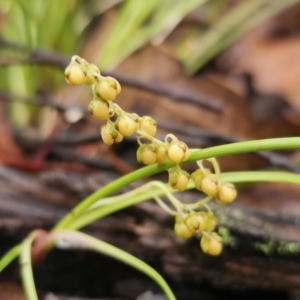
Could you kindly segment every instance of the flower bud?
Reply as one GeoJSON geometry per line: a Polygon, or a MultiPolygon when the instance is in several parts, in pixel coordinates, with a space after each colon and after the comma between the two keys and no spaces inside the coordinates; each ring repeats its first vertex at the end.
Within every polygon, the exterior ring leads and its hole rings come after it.
{"type": "Polygon", "coordinates": [[[81,57],[77,55],[73,55],[71,59],[71,63],[76,63],[81,65],[85,60],[81,58],[81,57]]]}
{"type": "Polygon", "coordinates": [[[188,159],[189,153],[189,152],[188,148],[186,144],[180,141],[175,141],[170,144],[167,154],[170,160],[175,163],[179,163],[188,159]]]}
{"type": "Polygon", "coordinates": [[[217,233],[213,232],[208,235],[204,235],[201,237],[200,246],[203,252],[210,255],[215,256],[217,256],[221,254],[223,247],[222,239],[217,233]]]}
{"type": "Polygon", "coordinates": [[[139,121],[140,128],[150,135],[153,136],[155,136],[157,129],[157,122],[155,120],[148,116],[144,116],[140,118],[140,123],[139,121]]]}
{"type": "Polygon", "coordinates": [[[181,216],[177,215],[175,219],[174,231],[177,236],[181,238],[187,239],[193,236],[193,231],[190,231],[187,226],[184,222],[184,220],[181,216]]]}
{"type": "Polygon", "coordinates": [[[65,73],[65,78],[67,83],[71,85],[83,85],[85,82],[86,78],[86,74],[80,66],[80,65],[76,63],[72,63],[66,68],[65,73]]]}
{"type": "Polygon", "coordinates": [[[96,85],[95,90],[96,94],[102,98],[106,100],[108,100],[113,101],[120,92],[121,91],[121,87],[118,81],[111,77],[106,77],[103,79],[96,85]]]}
{"type": "Polygon", "coordinates": [[[169,174],[169,183],[172,188],[178,190],[178,191],[182,191],[186,190],[190,176],[187,172],[181,169],[179,169],[175,167],[168,170],[169,174]]]}
{"type": "Polygon", "coordinates": [[[206,194],[210,196],[215,196],[218,192],[220,188],[221,184],[221,183],[218,177],[214,174],[208,174],[203,178],[201,182],[200,189],[202,191],[206,194]]]}
{"type": "Polygon", "coordinates": [[[114,128],[108,124],[106,124],[101,127],[101,136],[103,140],[104,143],[108,145],[112,145],[112,144],[121,142],[123,139],[123,135],[122,135],[114,128]]]}
{"type": "Polygon", "coordinates": [[[221,203],[222,204],[227,204],[233,202],[237,195],[237,192],[234,185],[230,183],[222,183],[221,186],[216,198],[217,202],[221,203]]]}
{"type": "Polygon", "coordinates": [[[99,68],[95,65],[93,64],[89,64],[88,66],[88,70],[85,83],[89,85],[91,85],[95,83],[96,78],[100,76],[100,72],[99,68]]]}
{"type": "Polygon", "coordinates": [[[138,148],[137,153],[137,161],[146,165],[151,165],[155,163],[156,163],[157,157],[157,155],[155,151],[155,146],[150,144],[151,145],[144,145],[138,148]]]}
{"type": "Polygon", "coordinates": [[[204,228],[203,230],[209,232],[214,230],[217,224],[217,218],[211,213],[207,212],[203,212],[201,213],[205,221],[204,228]]]}
{"type": "Polygon", "coordinates": [[[109,106],[107,102],[100,99],[93,99],[90,103],[88,109],[92,116],[94,116],[94,117],[102,120],[106,120],[110,117],[109,110],[109,106]]]}
{"type": "Polygon", "coordinates": [[[137,128],[138,128],[137,119],[133,119],[135,118],[127,115],[122,115],[117,119],[115,127],[123,136],[129,136],[136,132],[137,128]]]}
{"type": "Polygon", "coordinates": [[[158,145],[156,149],[157,159],[157,163],[162,164],[164,164],[167,160],[168,159],[167,154],[167,149],[166,147],[162,145],[158,145]]]}
{"type": "Polygon", "coordinates": [[[198,213],[193,212],[189,214],[185,220],[185,223],[188,229],[192,232],[201,232],[204,230],[205,226],[205,218],[199,213],[198,213]]]}
{"type": "Polygon", "coordinates": [[[212,172],[208,169],[203,170],[201,169],[197,169],[196,171],[191,174],[191,177],[194,182],[195,188],[199,190],[200,190],[202,181],[203,179],[206,175],[211,173],[212,172]]]}

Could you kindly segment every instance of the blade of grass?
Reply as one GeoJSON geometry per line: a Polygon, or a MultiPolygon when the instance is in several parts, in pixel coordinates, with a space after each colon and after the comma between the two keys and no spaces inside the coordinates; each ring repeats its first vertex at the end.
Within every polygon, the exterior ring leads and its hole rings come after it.
{"type": "Polygon", "coordinates": [[[176,299],[172,291],[162,276],[151,267],[139,259],[132,255],[120,249],[102,241],[80,232],[68,230],[60,230],[53,233],[49,236],[49,242],[51,245],[54,241],[59,248],[61,242],[62,244],[62,248],[68,248],[68,244],[72,248],[78,248],[89,249],[100,253],[113,258],[122,262],[138,270],[147,275],[157,283],[162,289],[168,298],[170,300],[176,300],[176,299]]]}
{"type": "Polygon", "coordinates": [[[110,69],[114,68],[117,65],[127,57],[150,41],[152,39],[153,43],[157,44],[162,42],[163,40],[176,26],[186,15],[197,7],[207,2],[209,0],[193,0],[182,2],[184,1],[169,1],[161,2],[161,6],[156,7],[153,17],[152,21],[141,27],[135,29],[134,33],[128,39],[124,40],[123,44],[118,47],[116,52],[107,63],[107,67],[110,69]]]}
{"type": "Polygon", "coordinates": [[[133,34],[149,16],[155,9],[156,7],[160,5],[161,1],[157,0],[148,1],[146,0],[142,0],[138,1],[134,0],[127,0],[122,6],[113,24],[111,29],[108,33],[105,42],[101,51],[99,60],[101,68],[107,70],[110,63],[117,55],[125,41],[132,38],[133,34]]]}
{"type": "Polygon", "coordinates": [[[21,246],[20,260],[21,272],[21,276],[22,282],[26,297],[27,300],[38,300],[38,298],[35,286],[33,275],[31,259],[31,248],[32,244],[38,233],[37,231],[34,231],[24,240],[21,246]]]}
{"type": "MultiPolygon", "coordinates": [[[[165,193],[160,189],[154,187],[148,188],[150,186],[151,182],[134,190],[124,194],[119,198],[120,200],[104,206],[97,207],[88,211],[84,214],[75,219],[72,223],[68,225],[68,229],[78,230],[90,224],[95,221],[100,219],[115,212],[139,203],[152,199],[156,196],[161,196],[165,193]]],[[[300,175],[291,173],[274,171],[249,171],[247,172],[239,172],[221,173],[220,179],[225,182],[237,183],[254,182],[282,182],[294,184],[300,184],[300,175]]],[[[194,189],[194,182],[190,181],[187,189],[194,189]]],[[[177,192],[172,189],[166,184],[167,188],[172,192],[177,192]]]]}
{"type": "Polygon", "coordinates": [[[187,52],[184,62],[186,70],[188,74],[193,74],[202,67],[209,61],[238,38],[247,32],[260,24],[267,19],[275,15],[291,6],[300,2],[299,0],[271,1],[253,0],[255,1],[243,1],[228,13],[211,28],[196,40],[194,47],[198,50],[192,53],[187,52]]]}
{"type": "Polygon", "coordinates": [[[151,22],[150,29],[152,41],[155,44],[159,44],[163,42],[163,41],[170,33],[182,20],[185,16],[196,8],[201,6],[208,2],[208,0],[194,0],[184,1],[178,0],[176,1],[172,0],[164,1],[163,5],[156,13],[153,17],[153,22],[151,22]]]}
{"type": "MultiPolygon", "coordinates": [[[[290,138],[281,138],[257,140],[235,143],[207,148],[192,152],[189,157],[189,158],[184,164],[200,160],[209,158],[249,152],[254,152],[266,150],[270,150],[291,149],[300,148],[300,138],[296,137],[292,137],[290,138]]],[[[85,211],[98,200],[105,197],[134,182],[160,172],[174,166],[174,163],[167,163],[163,165],[156,164],[142,168],[124,176],[110,183],[96,191],[82,201],[68,214],[53,228],[58,229],[67,228],[69,224],[85,211]]]]}
{"type": "MultiPolygon", "coordinates": [[[[68,227],[70,229],[80,229],[95,221],[122,209],[126,208],[141,202],[149,200],[156,196],[161,196],[165,193],[163,191],[155,187],[148,190],[144,188],[145,186],[140,187],[127,193],[115,197],[117,201],[113,202],[112,204],[94,208],[81,215],[72,222],[68,227]]],[[[300,175],[285,172],[271,171],[248,171],[246,172],[235,172],[221,173],[221,180],[225,182],[237,183],[250,182],[282,182],[294,184],[300,184],[300,175]]],[[[0,273],[21,253],[21,245],[18,245],[6,252],[0,260],[0,273]]],[[[187,189],[195,188],[191,180],[187,189]]],[[[176,192],[167,185],[166,185],[171,192],[176,192]]]]}
{"type": "Polygon", "coordinates": [[[0,273],[15,259],[18,257],[21,251],[21,245],[18,245],[12,248],[3,255],[0,260],[0,273]]]}

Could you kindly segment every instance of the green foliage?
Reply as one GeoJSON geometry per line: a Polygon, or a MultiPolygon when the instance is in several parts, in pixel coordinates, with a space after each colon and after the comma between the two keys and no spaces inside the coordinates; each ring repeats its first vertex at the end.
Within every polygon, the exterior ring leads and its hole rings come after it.
{"type": "MultiPolygon", "coordinates": [[[[0,54],[4,55],[13,62],[1,70],[1,75],[0,88],[19,96],[35,95],[38,88],[42,88],[45,92],[49,91],[53,92],[56,87],[60,86],[63,79],[61,72],[54,69],[41,68],[31,64],[14,64],[14,62],[18,62],[28,58],[28,56],[33,49],[40,48],[58,51],[63,54],[71,54],[76,48],[79,32],[75,23],[81,13],[82,1],[76,1],[70,0],[62,1],[58,0],[48,1],[39,1],[31,0],[29,1],[17,0],[7,2],[3,9],[7,15],[7,19],[2,30],[2,38],[6,41],[17,44],[16,46],[0,50],[0,54]]],[[[36,119],[38,109],[26,103],[12,102],[9,108],[11,119],[16,126],[23,127],[36,119]]]]}
{"type": "MultiPolygon", "coordinates": [[[[127,115],[117,106],[107,102],[114,100],[120,90],[118,83],[112,78],[100,76],[100,71],[93,91],[97,94],[89,110],[100,119],[108,120],[112,109],[121,114],[115,125],[108,121],[112,143],[116,142],[117,138],[114,134],[117,129],[125,136],[142,130],[147,138],[161,146],[163,154],[160,161],[156,156],[149,166],[139,169],[108,184],[87,197],[59,222],[48,235],[48,244],[43,245],[47,251],[56,246],[60,247],[65,246],[70,247],[91,249],[120,260],[147,274],[159,284],[170,300],[175,300],[174,295],[162,277],[148,265],[129,254],[113,246],[77,231],[97,220],[122,209],[154,198],[161,207],[172,215],[178,216],[178,211],[188,210],[179,223],[182,236],[182,224],[188,229],[187,235],[192,236],[195,232],[208,227],[206,216],[202,212],[195,216],[191,210],[205,206],[214,196],[225,202],[231,202],[235,195],[232,184],[224,186],[233,194],[217,195],[221,181],[233,183],[267,181],[300,184],[300,175],[283,172],[237,172],[221,174],[215,157],[256,151],[300,148],[300,138],[270,139],[236,143],[189,152],[186,145],[174,138],[169,149],[166,142],[158,142],[152,137],[156,132],[156,122],[152,119],[140,119],[127,115]],[[176,170],[176,176],[169,182],[179,190],[195,188],[195,182],[190,180],[188,175],[180,169],[180,165],[209,159],[213,166],[217,177],[215,192],[200,201],[189,206],[181,204],[172,194],[174,191],[170,186],[155,182],[151,182],[132,191],[118,196],[112,196],[122,188],[141,179],[166,170],[176,170]],[[159,197],[165,194],[175,210],[168,207],[159,197]],[[156,160],[161,164],[153,164],[156,160]],[[102,108],[99,114],[99,104],[102,108]],[[107,110],[104,114],[103,107],[107,110]]],[[[217,18],[228,5],[229,1],[223,1],[221,9],[218,5],[218,1],[200,0],[180,1],[182,0],[148,1],[125,0],[116,7],[114,17],[105,42],[98,55],[99,65],[107,70],[114,67],[129,55],[149,42],[160,44],[188,13],[204,5],[212,7],[211,14],[205,17],[210,26],[207,30],[197,29],[192,37],[193,47],[181,52],[180,56],[189,74],[193,74],[245,32],[253,28],[267,18],[300,1],[299,0],[273,1],[261,0],[245,1],[227,11],[222,18],[217,18]]],[[[0,0],[0,10],[9,16],[2,32],[3,38],[22,45],[22,50],[17,47],[0,51],[14,62],[19,62],[28,57],[32,50],[41,47],[68,55],[79,50],[78,41],[84,37],[83,32],[94,16],[91,7],[97,3],[92,1],[56,0],[46,1],[0,0]],[[88,21],[82,21],[86,17],[88,21]]],[[[62,81],[62,73],[53,69],[39,68],[35,65],[12,64],[1,70],[1,88],[19,95],[34,95],[39,87],[49,91],[55,89],[62,81]]],[[[37,300],[31,261],[32,242],[39,237],[36,230],[19,245],[12,249],[0,259],[0,272],[16,258],[20,255],[21,273],[26,297],[30,300],[37,300]]],[[[36,108],[24,103],[11,103],[10,110],[12,120],[17,126],[24,127],[36,116],[36,108]]],[[[218,256],[222,248],[222,238],[215,232],[203,232],[201,247],[206,252],[218,256]]],[[[93,72],[84,68],[83,79],[66,75],[70,83],[87,82],[86,75],[94,84],[93,72]]],[[[280,251],[295,252],[299,250],[294,244],[281,246],[280,251]]],[[[272,245],[259,245],[262,251],[269,253],[272,245]]],[[[158,146],[151,152],[158,154],[158,146]]],[[[200,189],[204,190],[201,180],[200,189]]],[[[145,163],[144,157],[140,160],[145,163]]]]}

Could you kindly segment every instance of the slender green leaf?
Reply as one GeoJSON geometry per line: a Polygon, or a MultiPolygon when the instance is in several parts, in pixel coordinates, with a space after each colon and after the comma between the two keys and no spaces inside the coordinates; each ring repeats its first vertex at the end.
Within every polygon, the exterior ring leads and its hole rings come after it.
{"type": "Polygon", "coordinates": [[[21,251],[21,245],[18,245],[12,248],[0,258],[0,273],[15,259],[17,258],[21,251]]]}
{"type": "MultiPolygon", "coordinates": [[[[146,183],[145,188],[142,186],[134,190],[117,197],[120,200],[110,204],[94,208],[88,211],[77,218],[67,227],[71,229],[80,229],[90,224],[95,221],[100,219],[115,212],[139,203],[152,199],[156,196],[160,196],[164,195],[164,191],[155,187],[148,188],[146,183]]],[[[237,172],[221,173],[220,179],[225,182],[237,183],[254,182],[282,182],[296,184],[300,184],[300,175],[286,172],[270,171],[249,171],[247,172],[237,172]]],[[[188,186],[188,190],[194,188],[194,183],[190,181],[188,186]]],[[[172,189],[167,185],[165,186],[172,192],[177,192],[172,189]]]]}
{"type": "Polygon", "coordinates": [[[162,289],[168,298],[170,300],[176,300],[176,299],[172,291],[162,276],[146,263],[130,254],[122,250],[107,243],[92,237],[83,233],[77,231],[65,230],[60,230],[55,232],[50,235],[51,243],[55,240],[57,247],[68,248],[81,248],[93,250],[113,258],[122,262],[138,270],[147,275],[155,281],[162,289]]]}
{"type": "Polygon", "coordinates": [[[27,300],[38,300],[38,298],[35,286],[33,275],[31,259],[31,249],[32,243],[34,240],[36,236],[37,232],[35,231],[30,234],[23,242],[21,246],[20,262],[21,270],[21,275],[23,287],[26,295],[27,300]]]}
{"type": "Polygon", "coordinates": [[[286,1],[278,0],[273,1],[265,0],[254,0],[250,1],[243,1],[226,14],[213,26],[199,37],[194,43],[193,49],[197,49],[192,52],[186,52],[186,57],[183,61],[186,69],[189,74],[193,74],[202,67],[209,61],[238,38],[267,19],[277,14],[287,8],[300,2],[299,0],[284,0],[286,1]]]}
{"type": "MultiPolygon", "coordinates": [[[[296,137],[292,137],[290,138],[284,138],[266,139],[241,142],[218,146],[208,148],[195,151],[191,153],[188,160],[184,164],[208,158],[251,152],[267,150],[291,149],[300,148],[300,138],[296,137]]],[[[54,229],[67,228],[69,224],[88,209],[93,204],[100,199],[108,196],[125,186],[127,186],[131,183],[155,174],[174,166],[174,163],[167,163],[163,165],[156,164],[142,168],[124,176],[108,184],[104,187],[96,191],[81,202],[56,225],[54,229]]]]}

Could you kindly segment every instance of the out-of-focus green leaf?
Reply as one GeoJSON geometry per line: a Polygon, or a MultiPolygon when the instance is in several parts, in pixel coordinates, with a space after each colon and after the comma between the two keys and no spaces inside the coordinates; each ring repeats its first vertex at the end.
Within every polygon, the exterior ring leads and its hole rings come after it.
{"type": "MultiPolygon", "coordinates": [[[[30,50],[38,48],[54,50],[63,53],[69,54],[73,53],[76,48],[79,33],[79,28],[76,23],[76,18],[82,11],[83,0],[64,0],[39,1],[31,0],[26,1],[20,0],[7,1],[10,5],[6,4],[5,9],[6,17],[4,25],[1,32],[3,38],[26,47],[30,50]]],[[[1,70],[1,88],[11,91],[14,94],[26,96],[35,94],[38,88],[43,87],[44,89],[53,91],[56,86],[62,82],[62,76],[60,71],[59,75],[56,70],[47,67],[23,65],[16,65],[8,66],[1,70]]],[[[19,127],[25,126],[35,118],[37,113],[37,108],[25,103],[14,102],[9,105],[10,115],[13,123],[19,127]]],[[[11,60],[26,59],[29,52],[25,51],[17,51],[12,48],[4,51],[11,60]]]]}
{"type": "Polygon", "coordinates": [[[184,56],[181,52],[183,58],[183,62],[188,73],[193,74],[238,38],[262,22],[287,8],[300,2],[299,0],[287,0],[283,1],[279,0],[253,0],[251,1],[242,1],[230,11],[226,14],[213,26],[194,41],[194,45],[191,47],[192,51],[187,51],[184,56]]]}
{"type": "Polygon", "coordinates": [[[105,40],[105,44],[101,51],[99,61],[102,68],[107,69],[111,69],[112,68],[135,51],[143,46],[148,42],[152,40],[156,43],[160,43],[176,26],[186,15],[197,7],[208,1],[209,0],[190,0],[186,1],[176,0],[154,1],[151,2],[152,6],[149,6],[148,1],[138,1],[127,0],[114,21],[113,26],[107,35],[109,37],[105,40]]]}

